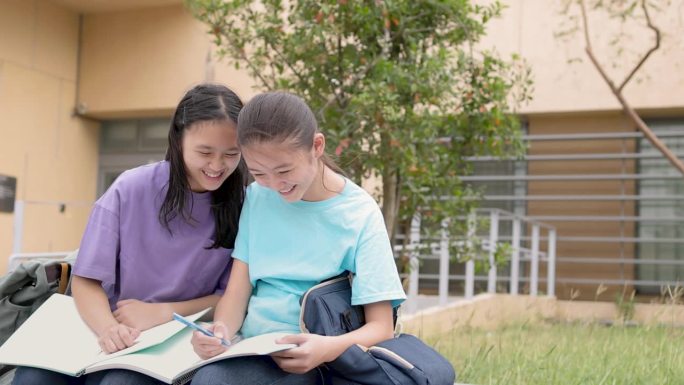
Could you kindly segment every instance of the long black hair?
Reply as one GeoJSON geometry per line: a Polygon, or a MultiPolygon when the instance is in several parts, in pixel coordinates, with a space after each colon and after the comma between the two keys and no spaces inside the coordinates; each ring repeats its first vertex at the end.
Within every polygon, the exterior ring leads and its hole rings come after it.
{"type": "MultiPolygon", "coordinates": [[[[190,189],[183,158],[182,141],[184,131],[195,123],[205,121],[228,121],[236,125],[239,112],[243,105],[241,100],[235,93],[225,86],[216,84],[201,84],[188,91],[181,100],[175,110],[168,135],[168,147],[165,158],[170,164],[168,190],[159,212],[159,219],[162,225],[171,233],[169,222],[179,214],[187,221],[191,223],[192,200],[188,211],[185,206],[190,189]]],[[[239,217],[244,197],[247,171],[242,158],[237,167],[218,189],[211,192],[212,200],[212,211],[215,221],[215,233],[214,242],[209,248],[233,248],[237,232],[239,217]]]]}

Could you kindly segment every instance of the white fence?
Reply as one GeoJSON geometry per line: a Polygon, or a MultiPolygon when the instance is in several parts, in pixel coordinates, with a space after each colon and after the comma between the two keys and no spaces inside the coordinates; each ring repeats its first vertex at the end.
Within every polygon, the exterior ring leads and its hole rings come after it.
{"type": "MultiPolygon", "coordinates": [[[[471,298],[475,295],[476,281],[487,281],[486,292],[493,293],[497,292],[497,282],[509,282],[507,293],[518,294],[521,290],[520,282],[529,284],[529,294],[535,296],[539,294],[539,282],[546,282],[546,295],[555,297],[556,269],[556,229],[552,226],[536,221],[526,217],[498,209],[478,209],[466,218],[456,218],[467,221],[467,237],[451,237],[444,228],[441,233],[439,240],[429,239],[421,239],[420,216],[413,217],[408,243],[405,251],[409,253],[408,298],[417,298],[421,279],[438,279],[438,296],[440,305],[447,304],[449,295],[449,282],[454,281],[464,281],[464,298],[471,298]],[[473,257],[464,262],[465,274],[451,274],[449,270],[452,263],[449,245],[461,244],[471,242],[480,246],[473,257]],[[433,274],[420,273],[420,259],[439,259],[439,265],[437,277],[433,274]],[[495,258],[497,247],[503,244],[509,244],[510,254],[505,266],[496,263],[495,258]],[[489,269],[485,275],[476,275],[475,260],[488,260],[489,269]],[[478,225],[484,217],[489,236],[483,237],[478,234],[481,230],[478,225]],[[546,277],[540,277],[540,263],[546,263],[546,277]],[[502,231],[501,223],[511,222],[510,232],[502,231]],[[500,276],[498,269],[506,266],[510,273],[506,276],[500,276]],[[545,233],[546,247],[543,251],[540,247],[543,233],[545,233]],[[521,271],[521,265],[527,266],[529,271],[521,271]],[[431,250],[427,255],[422,255],[421,250],[431,250]],[[522,236],[525,230],[530,232],[530,236],[522,236]]],[[[398,254],[404,251],[400,245],[394,248],[398,254]]]]}

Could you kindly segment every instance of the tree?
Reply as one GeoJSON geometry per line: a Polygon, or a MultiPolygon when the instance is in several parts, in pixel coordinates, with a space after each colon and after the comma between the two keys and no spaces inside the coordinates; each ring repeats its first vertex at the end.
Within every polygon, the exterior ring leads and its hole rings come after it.
{"type": "MultiPolygon", "coordinates": [[[[579,7],[581,18],[581,23],[585,45],[585,51],[588,57],[622,107],[626,115],[652,144],[655,148],[659,150],[672,165],[684,175],[684,164],[658,137],[641,118],[624,96],[623,91],[639,70],[654,52],[660,49],[662,36],[660,28],[652,21],[650,8],[658,9],[670,6],[670,0],[656,0],[649,2],[645,0],[594,0],[590,2],[590,9],[602,12],[612,19],[617,19],[622,23],[629,21],[638,20],[642,22],[642,28],[653,34],[652,46],[636,58],[632,67],[628,69],[627,73],[623,80],[618,84],[612,79],[605,66],[601,64],[594,50],[590,35],[590,26],[587,14],[587,2],[583,0],[565,0],[565,13],[574,4],[579,7]]],[[[624,47],[619,44],[622,39],[627,40],[621,31],[610,40],[617,49],[617,57],[622,54],[624,47]]],[[[572,32],[578,28],[573,27],[568,32],[572,32]]],[[[571,24],[579,20],[571,20],[571,24]]]]}
{"type": "MultiPolygon", "coordinates": [[[[382,188],[378,195],[389,233],[394,236],[396,225],[418,213],[422,215],[422,225],[441,224],[443,219],[462,215],[471,204],[465,197],[473,194],[458,179],[469,171],[466,157],[481,155],[509,156],[519,154],[523,148],[515,107],[529,99],[530,84],[528,68],[520,58],[501,59],[496,53],[476,48],[489,20],[500,15],[502,4],[476,5],[467,0],[302,0],[296,1],[264,0],[257,2],[242,0],[185,0],[195,17],[207,24],[221,53],[237,67],[246,67],[262,90],[289,90],[303,97],[313,109],[341,165],[357,183],[367,177],[380,176],[382,188]]],[[[451,221],[451,226],[458,227],[464,221],[451,221]]]]}

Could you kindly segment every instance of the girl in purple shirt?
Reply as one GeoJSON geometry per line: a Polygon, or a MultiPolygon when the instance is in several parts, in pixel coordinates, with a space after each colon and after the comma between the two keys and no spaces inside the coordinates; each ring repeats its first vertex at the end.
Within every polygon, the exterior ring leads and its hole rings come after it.
{"type": "MultiPolygon", "coordinates": [[[[246,174],[237,142],[236,121],[243,104],[236,94],[224,86],[204,84],[189,90],[176,108],[168,135],[169,144],[164,161],[135,168],[124,172],[95,204],[85,231],[73,271],[72,286],[73,296],[81,316],[97,336],[101,349],[109,353],[131,346],[141,331],[171,320],[173,312],[187,315],[215,305],[226,287],[244,192],[246,174]]],[[[125,370],[110,370],[76,378],[39,369],[18,368],[13,384],[155,384],[159,382],[148,376],[125,370]]]]}

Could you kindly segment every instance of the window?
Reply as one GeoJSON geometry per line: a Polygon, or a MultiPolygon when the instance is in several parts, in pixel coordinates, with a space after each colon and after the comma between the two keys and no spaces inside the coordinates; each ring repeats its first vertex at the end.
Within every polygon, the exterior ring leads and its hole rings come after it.
{"type": "MultiPolygon", "coordinates": [[[[639,141],[640,154],[653,156],[639,159],[640,174],[651,176],[661,175],[673,178],[642,179],[639,184],[639,193],[642,198],[639,202],[639,214],[644,220],[638,222],[638,233],[640,238],[649,240],[637,244],[637,258],[644,260],[684,260],[684,244],[680,242],[684,239],[684,180],[679,171],[645,138],[639,141]]],[[[649,126],[672,151],[681,159],[684,152],[684,120],[659,120],[648,122],[649,126]]],[[[668,264],[637,264],[637,276],[639,280],[680,282],[684,281],[684,266],[668,264]]],[[[637,288],[640,293],[659,294],[661,288],[645,285],[637,288]]]]}
{"type": "MultiPolygon", "coordinates": [[[[468,184],[474,189],[481,192],[485,199],[480,202],[480,207],[487,208],[496,208],[520,215],[525,215],[526,211],[526,201],[523,199],[516,199],[513,197],[523,197],[526,195],[527,185],[525,181],[517,180],[507,180],[503,181],[472,182],[468,184]]],[[[525,161],[505,160],[492,160],[484,162],[473,162],[473,170],[472,174],[477,176],[492,175],[523,176],[527,174],[527,165],[525,161]]]]}
{"type": "Polygon", "coordinates": [[[168,141],[167,136],[170,123],[168,119],[144,119],[142,120],[120,120],[104,121],[101,128],[100,153],[98,188],[98,196],[102,195],[120,174],[125,170],[164,159],[168,141]]]}
{"type": "Polygon", "coordinates": [[[144,120],[120,120],[106,121],[102,122],[100,148],[102,153],[142,153],[147,152],[156,153],[165,151],[167,144],[167,138],[170,122],[165,119],[148,119],[144,120]]]}

